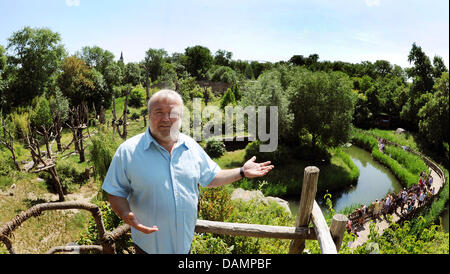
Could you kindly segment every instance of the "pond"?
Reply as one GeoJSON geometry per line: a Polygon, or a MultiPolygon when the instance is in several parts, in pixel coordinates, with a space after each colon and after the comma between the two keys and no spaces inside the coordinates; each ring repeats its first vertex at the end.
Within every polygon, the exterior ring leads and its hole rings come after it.
{"type": "MultiPolygon", "coordinates": [[[[389,193],[393,192],[397,193],[403,188],[390,170],[372,158],[371,154],[363,149],[353,145],[344,149],[351,157],[353,161],[360,171],[360,175],[356,184],[353,186],[339,193],[332,193],[333,208],[338,212],[341,211],[347,207],[353,206],[358,207],[362,204],[370,205],[374,200],[383,198],[389,193]]],[[[298,211],[299,201],[299,197],[295,198],[287,198],[292,213],[296,215],[298,211]]],[[[325,212],[327,209],[323,202],[323,197],[317,197],[316,200],[322,208],[325,212]]]]}

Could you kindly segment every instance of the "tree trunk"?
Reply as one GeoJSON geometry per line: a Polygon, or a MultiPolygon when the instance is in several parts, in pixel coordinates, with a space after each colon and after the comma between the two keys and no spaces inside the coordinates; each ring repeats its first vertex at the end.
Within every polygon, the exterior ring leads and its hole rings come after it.
{"type": "Polygon", "coordinates": [[[83,142],[83,137],[82,128],[78,128],[77,131],[77,137],[79,144],[79,148],[80,162],[85,162],[85,156],[83,142]]]}
{"type": "Polygon", "coordinates": [[[59,201],[63,201],[65,200],[63,190],[62,185],[59,179],[59,177],[56,170],[55,166],[54,166],[49,169],[48,170],[48,171],[51,175],[53,179],[54,184],[57,192],[59,196],[59,201]]]}

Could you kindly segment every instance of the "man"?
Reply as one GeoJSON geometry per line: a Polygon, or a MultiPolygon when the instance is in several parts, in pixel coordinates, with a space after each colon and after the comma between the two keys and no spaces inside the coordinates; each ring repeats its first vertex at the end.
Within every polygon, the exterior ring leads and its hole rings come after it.
{"type": "Polygon", "coordinates": [[[198,183],[204,187],[216,187],[225,185],[246,177],[251,178],[263,176],[273,168],[270,162],[256,163],[254,157],[245,163],[243,167],[234,169],[222,170],[192,138],[179,132],[183,107],[183,101],[179,94],[171,90],[161,90],[153,95],[148,102],[149,124],[148,130],[127,140],[119,146],[111,163],[102,187],[108,194],[108,199],[114,212],[127,223],[131,226],[132,238],[138,253],[189,253],[197,218],[198,188],[198,183]]]}

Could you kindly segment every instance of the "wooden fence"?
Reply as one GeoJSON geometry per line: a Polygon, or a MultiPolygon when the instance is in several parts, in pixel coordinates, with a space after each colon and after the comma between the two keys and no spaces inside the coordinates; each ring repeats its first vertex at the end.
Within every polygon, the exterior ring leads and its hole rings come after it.
{"type": "MultiPolygon", "coordinates": [[[[204,220],[198,220],[195,229],[196,233],[210,233],[226,235],[285,239],[291,239],[289,253],[294,254],[301,254],[305,246],[305,240],[317,240],[323,254],[335,254],[339,251],[344,234],[346,224],[348,219],[345,215],[339,214],[334,215],[329,228],[320,208],[315,200],[319,170],[317,167],[310,166],[305,168],[299,211],[296,222],[296,227],[277,226],[253,224],[220,222],[204,220]]],[[[99,237],[100,245],[64,246],[59,246],[51,248],[47,253],[79,251],[92,251],[102,253],[110,254],[114,253],[116,241],[130,231],[130,226],[126,224],[122,225],[111,231],[106,231],[104,226],[101,212],[97,206],[92,204],[71,201],[67,202],[44,203],[36,205],[22,212],[10,221],[0,227],[0,241],[4,243],[8,250],[11,254],[15,253],[10,239],[13,231],[29,218],[39,216],[43,211],[50,210],[57,210],[78,209],[90,211],[95,220],[99,237]]]]}

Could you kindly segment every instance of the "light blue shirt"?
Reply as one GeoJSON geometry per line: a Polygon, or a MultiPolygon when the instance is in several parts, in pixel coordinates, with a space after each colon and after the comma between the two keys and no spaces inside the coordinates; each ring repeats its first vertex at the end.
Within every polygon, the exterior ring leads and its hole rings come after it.
{"type": "Polygon", "coordinates": [[[188,136],[181,133],[172,151],[172,155],[155,141],[148,129],[144,132],[131,138],[120,145],[113,158],[101,189],[112,195],[127,198],[132,211],[143,225],[150,227],[154,225],[158,226],[158,231],[147,235],[131,227],[133,241],[142,249],[148,253],[188,253],[191,245],[197,218],[197,206],[199,193],[197,183],[204,187],[211,182],[221,169],[206,153],[197,142],[188,136]]]}

